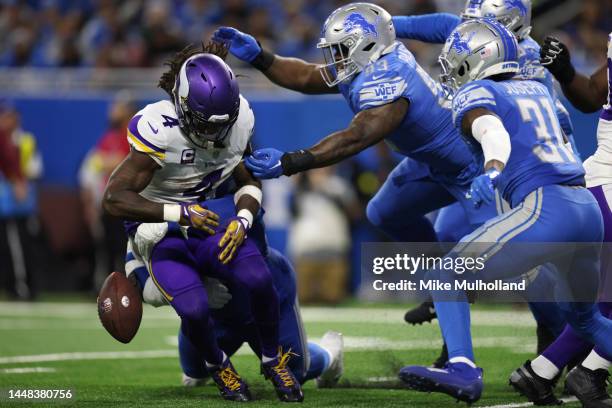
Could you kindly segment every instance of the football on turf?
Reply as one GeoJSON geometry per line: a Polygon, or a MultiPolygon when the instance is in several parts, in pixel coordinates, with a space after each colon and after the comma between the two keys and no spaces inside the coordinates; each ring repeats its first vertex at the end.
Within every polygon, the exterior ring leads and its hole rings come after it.
{"type": "Polygon", "coordinates": [[[105,280],[99,293],[97,301],[98,305],[98,312],[100,320],[105,329],[117,340],[123,343],[129,343],[134,337],[138,331],[142,316],[142,303],[140,293],[132,282],[122,273],[116,272],[112,272],[105,280]]]}

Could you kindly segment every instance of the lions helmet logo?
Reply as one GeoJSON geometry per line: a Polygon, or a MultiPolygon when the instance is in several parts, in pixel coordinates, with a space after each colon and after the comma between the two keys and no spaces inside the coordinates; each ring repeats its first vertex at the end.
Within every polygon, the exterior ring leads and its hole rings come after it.
{"type": "Polygon", "coordinates": [[[471,50],[468,44],[475,35],[477,33],[472,32],[466,40],[462,38],[459,32],[455,31],[450,38],[451,42],[451,49],[455,50],[456,54],[464,54],[462,53],[470,54],[471,50]]]}
{"type": "Polygon", "coordinates": [[[362,33],[367,36],[368,35],[375,37],[379,36],[378,35],[375,25],[367,21],[364,16],[358,13],[352,13],[346,17],[343,24],[345,32],[349,32],[356,29],[361,29],[362,33]]]}
{"type": "Polygon", "coordinates": [[[523,16],[527,15],[528,11],[526,6],[525,5],[522,0],[504,0],[505,6],[506,6],[508,10],[517,9],[518,9],[521,16],[523,16]]]}

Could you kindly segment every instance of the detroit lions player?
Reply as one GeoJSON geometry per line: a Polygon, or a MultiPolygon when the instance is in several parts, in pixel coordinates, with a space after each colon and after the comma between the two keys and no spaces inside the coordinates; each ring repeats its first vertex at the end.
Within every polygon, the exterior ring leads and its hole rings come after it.
{"type": "Polygon", "coordinates": [[[251,308],[261,347],[262,372],[273,384],[281,401],[303,401],[302,389],[287,365],[287,355],[279,352],[279,307],[278,296],[262,254],[246,235],[259,209],[262,196],[261,183],[248,172],[241,162],[253,131],[254,117],[247,101],[240,95],[236,78],[232,71],[218,55],[225,56],[227,51],[222,45],[212,43],[202,49],[189,46],[169,62],[170,69],[162,75],[159,86],[167,92],[172,101],[164,100],[148,105],[134,116],[128,126],[128,139],[132,150],[110,177],[104,196],[104,209],[113,215],[131,221],[127,226],[128,235],[133,236],[139,223],[168,221],[181,224],[182,228],[169,231],[152,250],[149,260],[149,272],[153,281],[181,318],[181,329],[204,357],[208,369],[223,398],[236,401],[250,400],[249,388],[234,369],[229,359],[220,348],[214,334],[202,275],[218,278],[244,289],[249,295],[251,308]],[[217,231],[220,217],[196,203],[222,193],[231,176],[239,187],[235,195],[237,215],[225,221],[217,231]]]}
{"type": "MultiPolygon", "coordinates": [[[[571,62],[570,54],[566,46],[554,37],[547,37],[541,51],[542,64],[547,67],[561,84],[564,93],[572,104],[582,111],[588,113],[597,111],[604,105],[600,117],[597,133],[598,146],[595,154],[585,161],[586,177],[587,186],[598,201],[604,220],[604,242],[612,243],[612,56],[612,32],[608,42],[607,63],[589,78],[576,72],[571,62]]],[[[510,383],[531,401],[537,404],[556,400],[554,394],[553,379],[567,366],[571,359],[585,354],[592,348],[592,344],[578,336],[569,325],[558,338],[539,356],[531,362],[527,362],[511,374],[510,383]]],[[[583,362],[570,371],[566,379],[566,388],[579,398],[584,407],[591,408],[612,407],[612,399],[607,392],[608,370],[611,364],[612,356],[608,355],[599,347],[595,347],[583,362]]],[[[600,300],[599,307],[603,315],[612,318],[612,254],[608,247],[602,254],[600,281],[600,300]]]]}
{"type": "MultiPolygon", "coordinates": [[[[343,372],[343,342],[341,333],[330,331],[323,336],[320,345],[307,341],[297,301],[295,272],[289,261],[279,251],[267,246],[263,218],[260,214],[255,219],[252,227],[249,232],[249,238],[254,241],[265,258],[272,275],[275,287],[279,295],[280,307],[280,343],[284,350],[290,350],[293,356],[288,365],[300,383],[315,378],[319,388],[334,386],[343,372]]],[[[219,281],[209,278],[204,282],[207,291],[215,333],[220,347],[228,356],[232,356],[243,343],[248,343],[257,354],[261,354],[261,346],[257,338],[257,333],[248,301],[248,294],[241,288],[227,284],[229,288],[219,281]]],[[[134,238],[130,240],[126,257],[126,272],[129,278],[134,278],[138,283],[145,302],[157,307],[168,304],[162,293],[154,285],[146,267],[151,248],[167,233],[168,228],[177,228],[176,224],[160,223],[146,223],[140,225],[134,238]],[[132,245],[137,249],[132,251],[132,245]]],[[[179,329],[179,353],[183,376],[183,384],[187,386],[198,385],[208,378],[203,357],[179,329]]],[[[200,203],[223,219],[228,219],[236,215],[234,201],[231,194],[220,198],[200,203]]]]}
{"type": "MultiPolygon", "coordinates": [[[[568,253],[544,242],[601,242],[603,235],[602,216],[596,201],[584,185],[584,171],[580,162],[565,145],[559,123],[554,112],[554,103],[545,86],[535,81],[511,80],[519,70],[517,39],[507,28],[494,20],[469,20],[459,25],[448,38],[440,56],[441,80],[453,93],[453,113],[455,125],[474,149],[485,155],[485,173],[474,180],[471,190],[473,201],[491,200],[497,188],[513,209],[489,221],[459,242],[447,257],[477,256],[486,258],[485,267],[482,271],[461,275],[462,279],[480,279],[486,281],[516,277],[542,263],[551,262],[558,266],[566,263],[570,270],[563,276],[559,275],[558,286],[574,296],[580,291],[580,300],[596,295],[600,245],[584,245],[573,251],[571,261],[567,260],[568,253]],[[521,242],[532,243],[527,251],[523,246],[519,258],[514,245],[521,242]]],[[[449,361],[443,370],[417,366],[403,367],[399,377],[411,388],[421,391],[442,392],[468,402],[478,401],[482,392],[482,370],[475,366],[470,334],[469,307],[468,302],[444,300],[463,298],[460,291],[432,292],[443,336],[448,346],[449,361]]],[[[576,331],[608,351],[612,351],[612,322],[604,318],[593,304],[571,302],[571,298],[558,299],[567,320],[576,331]]],[[[454,282],[458,276],[452,271],[434,269],[429,272],[429,277],[444,282],[454,282]]]]}
{"type": "Polygon", "coordinates": [[[384,140],[393,148],[407,157],[393,170],[380,190],[367,206],[367,216],[371,223],[381,228],[398,241],[437,241],[437,236],[425,214],[456,201],[462,203],[471,223],[478,225],[495,214],[494,203],[477,209],[464,197],[472,179],[481,172],[481,166],[473,157],[453,126],[448,102],[440,86],[419,66],[414,57],[396,38],[390,15],[379,6],[368,3],[352,3],[336,9],[326,20],[318,47],[323,50],[327,65],[320,66],[297,59],[278,56],[262,49],[254,38],[232,28],[223,27],[215,32],[215,39],[229,42],[231,53],[262,71],[272,82],[289,89],[311,94],[342,93],[355,115],[347,128],[330,135],[308,149],[285,153],[275,149],[260,149],[246,160],[247,165],[259,178],[272,178],[334,164],[384,140]]]}

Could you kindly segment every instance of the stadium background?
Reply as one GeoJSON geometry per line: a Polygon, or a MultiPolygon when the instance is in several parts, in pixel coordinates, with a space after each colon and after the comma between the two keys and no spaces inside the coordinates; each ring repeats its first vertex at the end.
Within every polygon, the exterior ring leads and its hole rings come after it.
{"type": "MultiPolygon", "coordinates": [[[[322,59],[315,46],[322,22],[332,9],[346,2],[317,0],[280,1],[266,0],[150,0],[113,1],[109,0],[3,0],[0,7],[0,111],[20,114],[22,128],[34,135],[44,167],[42,174],[32,178],[30,195],[25,202],[16,204],[10,184],[5,178],[0,181],[0,217],[3,226],[16,217],[25,221],[25,263],[29,292],[15,291],[15,272],[3,261],[0,268],[4,293],[11,297],[30,297],[46,291],[94,291],[111,268],[103,252],[107,243],[97,228],[87,207],[95,204],[83,200],[85,157],[99,148],[99,141],[109,129],[109,110],[114,103],[129,100],[138,108],[163,96],[155,87],[164,59],[186,44],[205,41],[218,25],[231,25],[255,35],[266,47],[279,53],[318,61],[322,59]]],[[[353,265],[358,264],[359,242],[385,240],[365,221],[364,206],[398,159],[381,144],[326,172],[297,182],[284,178],[266,183],[267,226],[272,245],[291,254],[300,253],[300,232],[292,237],[290,230],[296,224],[295,198],[334,177],[333,186],[341,185],[345,197],[333,197],[324,192],[323,197],[343,210],[330,213],[330,217],[345,217],[338,225],[339,254],[353,265]]],[[[286,150],[308,146],[330,132],[341,128],[350,121],[351,114],[341,97],[314,97],[301,95],[274,87],[259,73],[230,57],[228,61],[242,77],[240,81],[241,91],[250,100],[256,115],[255,147],[271,146],[286,150]]],[[[602,63],[612,14],[609,0],[563,1],[535,0],[534,5],[534,37],[540,40],[545,33],[555,33],[568,43],[578,70],[589,73],[602,63]]],[[[464,0],[391,0],[378,2],[393,14],[418,14],[438,11],[459,12],[464,0]]],[[[575,134],[580,153],[585,157],[594,152],[596,115],[583,115],[570,108],[576,130],[575,134]]],[[[409,41],[409,47],[423,66],[437,77],[436,57],[440,47],[409,41]]],[[[354,294],[360,285],[356,267],[348,281],[348,289],[354,294]]],[[[2,257],[13,255],[9,237],[2,241],[2,257]]],[[[108,233],[111,242],[120,233],[108,233]]]]}

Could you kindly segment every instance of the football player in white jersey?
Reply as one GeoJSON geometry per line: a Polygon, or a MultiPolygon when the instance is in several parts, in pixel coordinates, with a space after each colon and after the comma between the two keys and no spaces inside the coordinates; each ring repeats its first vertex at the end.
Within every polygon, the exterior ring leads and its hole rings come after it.
{"type": "Polygon", "coordinates": [[[240,287],[249,293],[251,307],[261,346],[263,375],[271,380],[281,401],[302,401],[303,396],[300,386],[288,366],[289,351],[283,353],[279,346],[279,300],[270,272],[261,253],[246,235],[260,209],[262,196],[261,183],[248,172],[242,162],[253,131],[254,117],[247,101],[240,95],[236,76],[223,60],[228,51],[221,44],[210,43],[203,48],[188,47],[168,62],[169,68],[158,84],[172,98],[148,105],[134,116],[128,126],[128,139],[132,150],[110,177],[103,202],[106,211],[127,221],[126,226],[129,235],[133,236],[140,223],[168,223],[167,231],[163,228],[164,237],[146,254],[139,254],[147,260],[150,277],[181,318],[181,331],[200,352],[223,398],[236,401],[251,400],[248,388],[219,346],[214,333],[203,276],[214,277],[224,282],[229,287],[240,287]],[[224,220],[197,203],[226,193],[230,183],[236,183],[235,199],[237,216],[224,220]]]}
{"type": "MultiPolygon", "coordinates": [[[[596,112],[602,108],[597,133],[597,151],[584,162],[587,186],[597,200],[603,216],[604,226],[604,240],[609,247],[603,249],[601,258],[600,299],[599,307],[603,315],[612,318],[612,254],[609,246],[612,239],[612,84],[612,32],[609,37],[607,56],[607,64],[601,67],[590,77],[577,73],[572,65],[570,55],[567,46],[554,37],[547,37],[541,49],[541,61],[561,84],[563,92],[570,102],[579,110],[586,113],[596,112]]],[[[578,336],[570,327],[566,327],[560,336],[539,356],[531,362],[526,363],[511,374],[510,383],[521,393],[537,404],[556,402],[556,398],[553,393],[554,379],[573,358],[587,354],[593,345],[578,336]]],[[[580,399],[584,407],[591,408],[612,407],[612,400],[607,392],[608,370],[611,364],[612,356],[607,355],[599,347],[595,347],[583,362],[570,371],[566,380],[566,388],[580,399]]]]}

